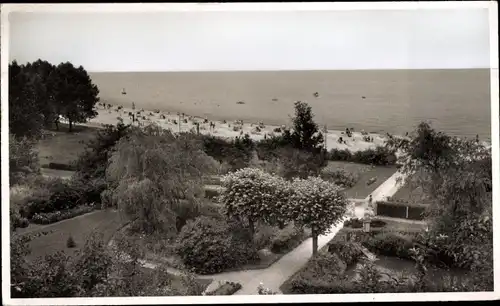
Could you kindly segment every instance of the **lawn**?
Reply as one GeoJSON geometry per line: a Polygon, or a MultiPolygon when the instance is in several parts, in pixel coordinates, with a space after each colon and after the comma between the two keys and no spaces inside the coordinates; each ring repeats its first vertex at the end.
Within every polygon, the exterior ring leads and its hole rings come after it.
{"type": "Polygon", "coordinates": [[[343,169],[346,171],[359,175],[359,179],[354,186],[345,190],[347,197],[350,198],[363,199],[367,197],[379,186],[397,171],[397,168],[392,166],[390,167],[379,166],[373,167],[367,165],[355,163],[339,161],[329,161],[329,162],[327,167],[335,169],[343,169]],[[368,186],[367,182],[374,177],[378,179],[373,183],[368,186]]]}
{"type": "Polygon", "coordinates": [[[27,256],[27,260],[32,260],[38,257],[54,253],[57,251],[63,251],[67,254],[70,255],[80,248],[83,247],[88,236],[95,231],[103,234],[103,238],[107,242],[116,231],[123,226],[124,222],[118,212],[114,210],[101,210],[48,225],[42,226],[31,225],[27,228],[15,233],[21,235],[48,232],[48,235],[43,235],[34,239],[30,242],[31,254],[27,256]],[[76,243],[76,247],[71,249],[66,247],[66,242],[70,234],[76,243]]]}
{"type": "Polygon", "coordinates": [[[392,198],[395,200],[399,200],[409,202],[417,200],[422,198],[423,194],[422,188],[418,186],[412,185],[407,183],[401,187],[392,198]]]}
{"type": "Polygon", "coordinates": [[[39,153],[40,165],[47,165],[53,162],[63,164],[70,164],[76,160],[81,153],[85,150],[86,144],[88,141],[94,139],[98,128],[94,127],[80,126],[75,126],[73,132],[69,133],[67,125],[63,124],[60,124],[60,131],[52,130],[48,130],[44,131],[45,136],[44,139],[40,140],[37,146],[39,153]]]}

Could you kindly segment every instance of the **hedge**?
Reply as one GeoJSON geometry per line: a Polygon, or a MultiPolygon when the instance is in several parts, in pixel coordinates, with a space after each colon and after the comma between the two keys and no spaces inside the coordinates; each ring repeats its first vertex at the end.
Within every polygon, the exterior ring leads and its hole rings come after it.
{"type": "Polygon", "coordinates": [[[361,151],[357,151],[353,153],[346,149],[342,150],[338,149],[332,149],[328,155],[328,159],[334,161],[345,161],[366,164],[381,165],[386,166],[391,165],[395,165],[397,161],[397,157],[393,151],[382,146],[378,146],[374,149],[370,148],[366,150],[361,151]]]}
{"type": "Polygon", "coordinates": [[[40,224],[45,225],[61,221],[67,219],[73,218],[80,215],[93,211],[96,208],[92,205],[86,205],[84,206],[80,206],[72,209],[47,213],[36,213],[32,218],[32,222],[36,224],[40,224]]]}
{"type": "Polygon", "coordinates": [[[47,165],[43,165],[42,167],[56,170],[73,171],[77,171],[77,167],[76,166],[72,164],[70,164],[54,163],[52,162],[47,165]]]}

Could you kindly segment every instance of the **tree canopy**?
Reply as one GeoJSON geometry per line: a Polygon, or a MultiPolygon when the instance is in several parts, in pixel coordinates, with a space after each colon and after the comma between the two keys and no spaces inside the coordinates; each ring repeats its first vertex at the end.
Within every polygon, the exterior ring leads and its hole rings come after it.
{"type": "Polygon", "coordinates": [[[409,176],[409,185],[422,187],[424,197],[429,205],[427,220],[430,224],[428,235],[432,245],[437,245],[453,259],[458,266],[471,268],[478,265],[484,268],[492,265],[492,161],[491,150],[476,140],[454,137],[435,131],[428,123],[421,123],[407,139],[394,139],[388,144],[399,149],[402,154],[400,160],[402,164],[401,171],[409,176]]]}
{"type": "Polygon", "coordinates": [[[113,196],[115,204],[142,228],[145,232],[154,232],[158,231],[175,232],[176,228],[176,217],[181,205],[188,203],[196,206],[199,198],[203,193],[203,186],[207,175],[213,174],[216,168],[216,161],[205,154],[200,143],[194,135],[187,133],[176,135],[155,125],[151,125],[144,128],[135,128],[131,129],[129,136],[119,140],[111,157],[107,172],[107,176],[112,186],[116,186],[113,196]]]}
{"type": "Polygon", "coordinates": [[[57,66],[40,59],[32,63],[20,65],[14,60],[9,66],[9,126],[12,133],[17,137],[27,136],[35,138],[39,136],[43,127],[48,127],[54,122],[58,129],[60,116],[64,118],[69,122],[71,132],[74,123],[81,123],[93,117],[97,114],[94,107],[99,100],[97,86],[93,84],[88,74],[82,66],[76,67],[69,63],[62,63],[57,66]]]}
{"type": "Polygon", "coordinates": [[[314,153],[321,152],[324,140],[323,135],[319,133],[318,126],[313,119],[314,116],[310,107],[306,102],[297,101],[295,104],[295,115],[292,119],[293,128],[292,132],[286,131],[285,134],[290,140],[294,148],[314,153]]]}

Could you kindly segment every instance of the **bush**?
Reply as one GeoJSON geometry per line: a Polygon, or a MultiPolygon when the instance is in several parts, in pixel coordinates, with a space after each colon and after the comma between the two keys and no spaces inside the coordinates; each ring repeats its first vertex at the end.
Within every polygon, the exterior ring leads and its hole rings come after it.
{"type": "Polygon", "coordinates": [[[333,169],[326,167],[321,171],[320,175],[322,179],[329,181],[335,184],[346,188],[350,188],[354,186],[359,180],[359,176],[358,176],[343,169],[333,169]]]}
{"type": "Polygon", "coordinates": [[[36,224],[40,224],[44,225],[53,223],[67,219],[73,218],[80,215],[90,212],[96,208],[90,205],[81,206],[71,209],[46,213],[35,213],[33,216],[31,221],[36,224]]]}
{"type": "Polygon", "coordinates": [[[305,179],[310,176],[316,176],[320,174],[322,169],[328,164],[324,154],[314,154],[306,151],[302,151],[295,149],[281,149],[278,151],[281,168],[278,174],[282,177],[289,180],[297,177],[305,179]]]}
{"type": "Polygon", "coordinates": [[[181,258],[184,264],[195,272],[202,274],[218,273],[227,269],[242,266],[257,256],[257,251],[252,246],[250,241],[246,241],[231,231],[230,225],[214,218],[203,216],[188,222],[182,229],[177,238],[176,251],[181,258]]]}
{"type": "Polygon", "coordinates": [[[60,211],[70,210],[80,205],[87,205],[91,202],[100,207],[101,199],[101,194],[107,186],[103,180],[95,180],[85,181],[75,176],[70,181],[58,180],[54,180],[40,181],[40,185],[26,201],[27,203],[24,208],[20,211],[23,216],[30,219],[36,214],[45,214],[60,211]]]}
{"type": "Polygon", "coordinates": [[[304,237],[304,230],[296,226],[292,223],[290,223],[282,229],[278,230],[278,232],[271,238],[270,245],[270,250],[274,253],[284,253],[292,249],[302,242],[302,238],[304,237]]]}
{"type": "Polygon", "coordinates": [[[279,150],[283,148],[290,148],[290,143],[288,138],[284,135],[275,135],[277,136],[268,137],[257,142],[256,143],[256,149],[259,160],[271,161],[279,157],[279,150]]]}
{"type": "Polygon", "coordinates": [[[14,230],[18,228],[25,228],[29,226],[29,220],[25,218],[20,215],[18,210],[13,206],[11,204],[10,211],[10,225],[12,230],[14,230]]]}
{"type": "Polygon", "coordinates": [[[58,163],[52,163],[52,162],[48,164],[48,168],[51,169],[57,170],[72,171],[76,171],[77,169],[75,165],[58,163]]]}
{"type": "Polygon", "coordinates": [[[356,218],[352,218],[345,221],[344,222],[344,227],[357,228],[362,228],[363,226],[363,221],[360,219],[356,218]]]}
{"type": "Polygon", "coordinates": [[[352,161],[352,154],[349,150],[345,149],[343,150],[332,148],[328,154],[329,160],[336,161],[352,161]]]}
{"type": "Polygon", "coordinates": [[[336,241],[329,244],[328,247],[328,252],[333,254],[337,254],[342,261],[348,266],[357,263],[364,255],[362,248],[360,244],[355,242],[350,242],[336,241]]]}
{"type": "Polygon", "coordinates": [[[380,233],[364,241],[363,244],[366,248],[372,252],[382,255],[399,257],[399,258],[412,260],[410,249],[414,247],[415,245],[410,237],[395,233],[389,232],[387,233],[380,233]]]}
{"type": "Polygon", "coordinates": [[[230,282],[226,281],[224,284],[215,290],[211,292],[209,292],[205,295],[212,295],[216,296],[225,295],[232,295],[236,292],[242,288],[242,286],[240,283],[230,282]]]}
{"type": "Polygon", "coordinates": [[[328,156],[330,160],[337,161],[346,161],[360,163],[365,164],[387,166],[396,164],[397,158],[394,151],[390,149],[383,146],[378,146],[374,149],[370,148],[369,149],[352,153],[346,149],[345,150],[333,149],[329,152],[328,156]]]}
{"type": "Polygon", "coordinates": [[[87,144],[86,151],[80,155],[76,164],[77,171],[84,179],[105,178],[105,174],[109,158],[111,155],[112,149],[121,138],[127,136],[130,130],[129,125],[125,125],[122,123],[115,125],[106,125],[104,129],[100,130],[96,133],[96,138],[92,140],[87,144]]]}
{"type": "Polygon", "coordinates": [[[330,283],[343,278],[343,274],[346,269],[346,264],[340,259],[338,255],[327,252],[328,253],[319,253],[310,260],[303,269],[298,272],[293,278],[290,283],[292,292],[299,294],[329,293],[327,287],[328,289],[330,283]]]}
{"type": "Polygon", "coordinates": [[[67,249],[68,248],[72,248],[76,247],[76,243],[73,238],[72,236],[69,236],[66,242],[67,249]]]}
{"type": "Polygon", "coordinates": [[[235,139],[228,140],[223,138],[209,135],[200,135],[203,145],[204,151],[207,155],[212,157],[220,163],[227,163],[230,167],[231,170],[236,170],[247,166],[252,156],[254,149],[254,145],[253,141],[247,133],[244,137],[235,137],[235,139]]]}
{"type": "Polygon", "coordinates": [[[271,245],[271,241],[276,234],[277,229],[278,228],[264,224],[257,223],[256,230],[253,238],[253,242],[256,248],[256,249],[261,250],[259,249],[267,248],[271,245]]]}
{"type": "Polygon", "coordinates": [[[34,142],[26,138],[19,138],[9,133],[9,177],[11,186],[19,183],[32,174],[38,174],[40,170],[38,158],[38,154],[36,151],[34,142]]]}
{"type": "Polygon", "coordinates": [[[376,228],[380,228],[385,227],[385,226],[387,223],[381,220],[375,219],[370,221],[370,227],[376,228]]]}

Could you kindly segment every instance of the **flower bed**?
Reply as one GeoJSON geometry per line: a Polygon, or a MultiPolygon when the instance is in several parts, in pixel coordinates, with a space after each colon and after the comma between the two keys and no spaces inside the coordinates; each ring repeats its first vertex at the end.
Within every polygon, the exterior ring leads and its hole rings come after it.
{"type": "Polygon", "coordinates": [[[72,209],[47,213],[37,213],[32,217],[31,221],[36,224],[40,224],[44,225],[53,223],[78,216],[92,211],[96,208],[92,205],[86,205],[84,206],[80,206],[72,209]]]}
{"type": "Polygon", "coordinates": [[[243,287],[240,283],[238,283],[226,281],[224,282],[218,282],[218,287],[214,290],[209,291],[204,294],[205,295],[232,295],[243,287]]]}

